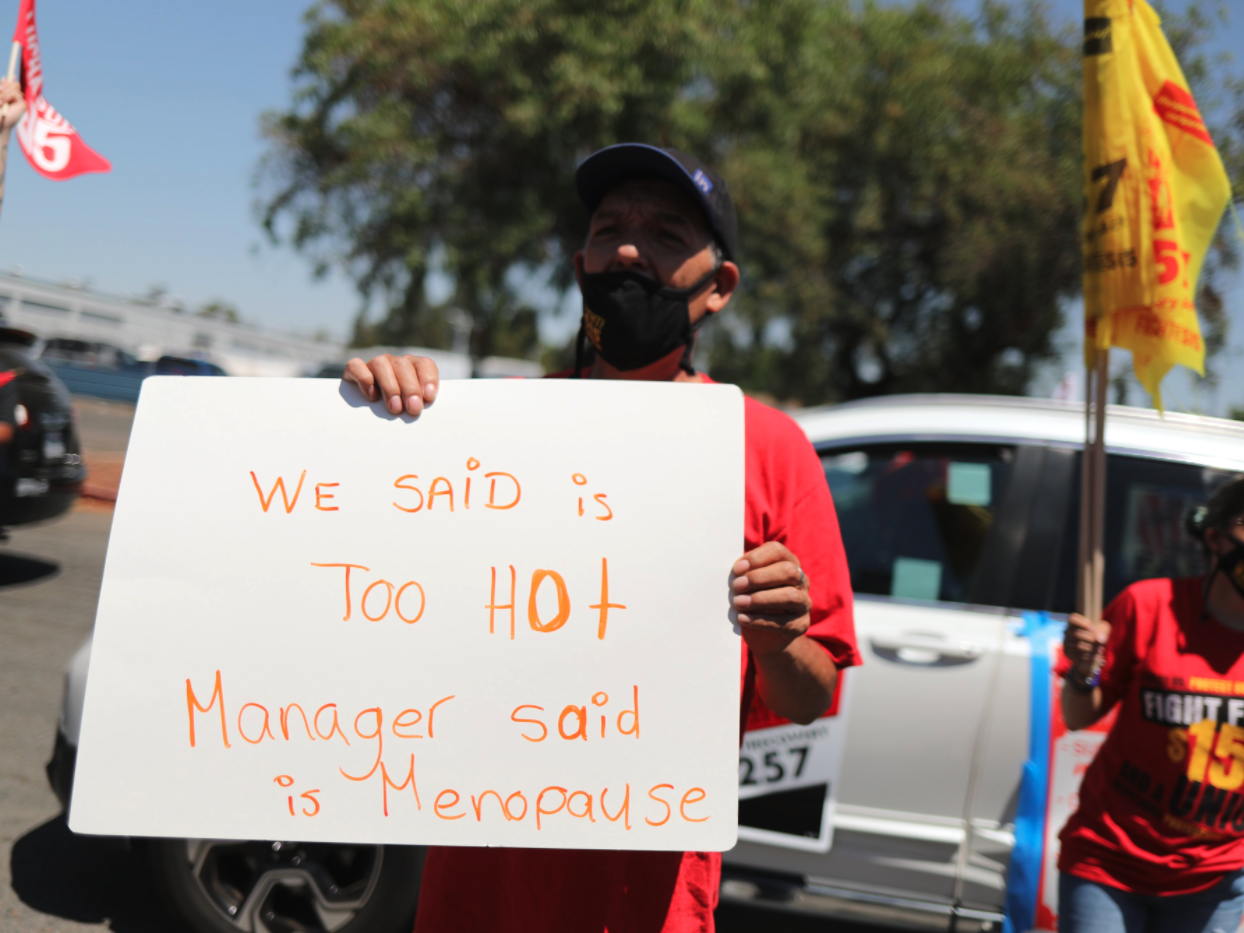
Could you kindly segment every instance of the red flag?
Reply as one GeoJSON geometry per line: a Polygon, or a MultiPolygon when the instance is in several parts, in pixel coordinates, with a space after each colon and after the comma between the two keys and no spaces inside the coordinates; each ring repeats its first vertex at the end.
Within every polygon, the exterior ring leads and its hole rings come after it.
{"type": "Polygon", "coordinates": [[[35,22],[35,0],[22,0],[13,41],[22,45],[22,72],[27,112],[16,128],[19,145],[34,169],[49,179],[63,180],[85,173],[111,171],[110,163],[84,143],[70,123],[51,106],[43,96],[43,80],[40,49],[35,22]]]}

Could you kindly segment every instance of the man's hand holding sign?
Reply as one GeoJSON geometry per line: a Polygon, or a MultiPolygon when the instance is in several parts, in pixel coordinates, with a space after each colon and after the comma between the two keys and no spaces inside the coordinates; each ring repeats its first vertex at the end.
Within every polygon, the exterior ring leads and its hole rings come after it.
{"type": "Polygon", "coordinates": [[[697,374],[691,362],[696,330],[727,303],[739,279],[734,211],[724,181],[688,155],[626,144],[589,157],[575,178],[593,225],[575,266],[586,302],[576,367],[567,380],[442,384],[430,359],[388,356],[350,361],[338,399],[325,383],[164,380],[145,387],[118,506],[100,608],[71,821],[76,831],[163,835],[430,842],[418,930],[711,929],[722,850],[736,839],[739,719],[757,704],[795,722],[812,722],[831,705],[840,668],[857,663],[846,564],[817,454],[791,420],[697,374]],[[172,481],[153,452],[172,447],[188,468],[172,481]]]}

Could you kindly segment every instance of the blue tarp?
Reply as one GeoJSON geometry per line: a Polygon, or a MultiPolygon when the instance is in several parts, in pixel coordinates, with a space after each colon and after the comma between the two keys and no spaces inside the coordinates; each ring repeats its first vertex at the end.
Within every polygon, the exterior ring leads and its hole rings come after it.
{"type": "Polygon", "coordinates": [[[1044,612],[1024,613],[1024,635],[1030,639],[1030,731],[1029,756],[1023,770],[1015,826],[1015,841],[1008,867],[1003,933],[1026,933],[1034,928],[1036,905],[1042,867],[1049,780],[1051,683],[1049,646],[1051,638],[1060,636],[1065,625],[1050,620],[1044,612]]]}

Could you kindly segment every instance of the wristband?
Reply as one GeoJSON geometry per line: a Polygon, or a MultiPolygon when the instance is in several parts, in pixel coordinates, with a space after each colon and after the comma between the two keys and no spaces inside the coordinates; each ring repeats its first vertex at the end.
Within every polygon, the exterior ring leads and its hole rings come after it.
{"type": "Polygon", "coordinates": [[[1076,691],[1083,694],[1090,694],[1097,688],[1097,683],[1081,677],[1073,668],[1064,681],[1076,691]]]}

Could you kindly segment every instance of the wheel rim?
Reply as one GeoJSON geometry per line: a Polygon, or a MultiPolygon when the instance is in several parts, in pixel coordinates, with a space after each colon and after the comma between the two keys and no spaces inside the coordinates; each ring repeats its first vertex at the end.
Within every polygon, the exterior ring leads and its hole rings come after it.
{"type": "Polygon", "coordinates": [[[334,933],[355,918],[372,896],[383,862],[383,847],[316,843],[207,840],[187,840],[187,859],[193,881],[221,916],[241,933],[334,933]]]}

